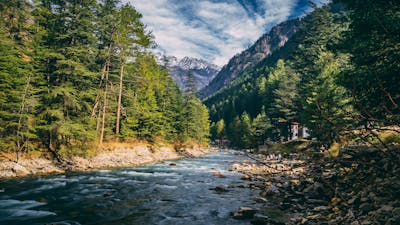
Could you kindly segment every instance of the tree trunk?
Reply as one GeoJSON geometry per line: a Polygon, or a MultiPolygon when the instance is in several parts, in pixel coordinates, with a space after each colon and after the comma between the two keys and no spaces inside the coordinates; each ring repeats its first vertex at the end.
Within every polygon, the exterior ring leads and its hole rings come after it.
{"type": "Polygon", "coordinates": [[[22,151],[23,146],[25,145],[24,142],[24,136],[21,131],[22,121],[22,117],[25,110],[25,101],[28,94],[28,91],[30,83],[30,78],[31,80],[30,74],[27,79],[27,82],[24,89],[24,93],[22,97],[21,106],[19,113],[18,125],[17,132],[17,146],[15,150],[16,158],[16,162],[20,161],[19,160],[19,152],[22,151]]]}
{"type": "Polygon", "coordinates": [[[121,65],[120,73],[119,90],[118,102],[117,109],[116,129],[116,138],[117,142],[119,140],[120,126],[121,107],[122,96],[123,78],[124,68],[124,64],[121,65]]]}
{"type": "MultiPolygon", "coordinates": [[[[107,69],[107,63],[109,59],[107,59],[106,62],[103,67],[101,73],[101,77],[99,85],[99,89],[101,88],[103,83],[105,74],[107,69]]],[[[98,93],[95,100],[95,103],[92,109],[92,113],[91,115],[93,118],[96,114],[97,106],[98,108],[99,104],[100,94],[98,93]]]]}
{"type": "Polygon", "coordinates": [[[108,80],[109,70],[110,62],[108,59],[107,63],[107,67],[105,75],[105,81],[104,98],[103,108],[102,117],[101,131],[100,140],[100,144],[102,144],[103,143],[104,135],[105,122],[106,116],[107,98],[108,86],[108,80]]]}

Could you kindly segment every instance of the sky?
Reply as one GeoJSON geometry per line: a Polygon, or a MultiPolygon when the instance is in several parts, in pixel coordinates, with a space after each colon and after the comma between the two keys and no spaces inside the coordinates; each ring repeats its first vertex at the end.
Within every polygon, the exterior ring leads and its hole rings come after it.
{"type": "Polygon", "coordinates": [[[180,58],[187,56],[204,59],[217,65],[222,66],[228,62],[230,58],[244,50],[250,46],[263,34],[269,31],[273,26],[289,19],[299,17],[310,11],[307,0],[124,0],[135,7],[143,16],[142,21],[152,33],[155,38],[157,46],[157,50],[163,54],[180,58]]]}

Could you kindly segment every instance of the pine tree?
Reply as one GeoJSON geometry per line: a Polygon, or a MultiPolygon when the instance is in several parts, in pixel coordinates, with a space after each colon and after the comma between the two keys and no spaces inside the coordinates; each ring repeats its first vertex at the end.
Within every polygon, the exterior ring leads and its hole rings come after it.
{"type": "Polygon", "coordinates": [[[275,118],[287,120],[288,121],[293,120],[296,118],[298,110],[298,106],[297,102],[298,98],[298,87],[300,79],[298,74],[293,70],[289,67],[285,65],[283,60],[279,60],[277,64],[277,68],[274,73],[270,74],[270,84],[268,87],[272,92],[269,97],[270,99],[271,105],[268,111],[270,115],[275,118]]]}
{"type": "Polygon", "coordinates": [[[115,134],[118,140],[120,129],[120,120],[122,104],[123,85],[124,67],[127,62],[128,57],[134,57],[134,51],[138,51],[140,49],[149,47],[151,43],[151,37],[146,32],[143,25],[140,21],[141,16],[132,6],[126,5],[119,9],[118,16],[117,14],[118,20],[115,30],[115,38],[120,64],[119,85],[118,98],[117,109],[115,134]]]}
{"type": "Polygon", "coordinates": [[[231,141],[231,144],[236,147],[240,147],[242,146],[242,142],[243,131],[241,128],[241,121],[239,116],[235,116],[232,121],[228,126],[228,136],[231,141]]]}
{"type": "Polygon", "coordinates": [[[350,120],[349,115],[353,113],[348,101],[348,92],[337,83],[337,77],[341,70],[346,67],[348,59],[346,55],[333,52],[329,49],[334,43],[338,43],[342,37],[343,32],[347,29],[347,18],[339,13],[332,13],[329,7],[323,7],[314,11],[307,21],[307,26],[312,28],[305,31],[303,43],[299,45],[299,50],[294,62],[294,67],[301,76],[299,102],[301,102],[300,113],[301,122],[311,129],[312,135],[318,139],[321,144],[328,146],[338,139],[349,127],[355,126],[354,121],[350,120]]]}
{"type": "Polygon", "coordinates": [[[195,77],[193,72],[191,71],[189,71],[186,75],[185,83],[185,87],[184,90],[186,95],[195,96],[196,92],[196,77],[195,77]]]}
{"type": "Polygon", "coordinates": [[[336,56],[332,53],[328,52],[320,52],[320,58],[317,63],[321,68],[320,73],[311,81],[304,86],[308,91],[306,97],[303,101],[303,108],[302,117],[306,124],[312,131],[312,135],[317,138],[322,143],[328,146],[337,141],[343,136],[345,132],[353,126],[352,109],[349,96],[347,90],[337,84],[337,74],[341,71],[340,67],[342,66],[340,57],[336,56]]]}
{"type": "Polygon", "coordinates": [[[225,135],[225,123],[223,119],[219,120],[216,124],[216,137],[219,139],[223,139],[225,135]]]}
{"type": "Polygon", "coordinates": [[[357,0],[338,0],[334,2],[344,3],[345,7],[349,10],[349,16],[351,21],[350,28],[345,34],[345,39],[341,43],[341,51],[351,54],[351,66],[340,75],[340,84],[344,85],[352,94],[354,107],[361,113],[361,120],[366,124],[369,120],[379,125],[400,125],[400,90],[398,86],[400,79],[399,73],[400,69],[400,26],[399,22],[400,18],[400,4],[395,1],[382,2],[369,0],[365,1],[357,0]]]}
{"type": "Polygon", "coordinates": [[[241,115],[240,120],[240,128],[242,133],[240,141],[242,147],[248,148],[252,146],[251,133],[251,126],[252,122],[250,117],[248,113],[246,112],[245,112],[241,115]]]}
{"type": "Polygon", "coordinates": [[[0,88],[3,92],[0,95],[0,150],[15,151],[17,161],[21,152],[26,152],[34,147],[32,143],[36,138],[33,119],[35,103],[33,83],[37,80],[34,76],[34,69],[31,64],[32,58],[29,54],[32,40],[32,36],[30,32],[32,25],[29,21],[32,17],[28,14],[32,7],[25,1],[18,1],[4,2],[0,3],[0,13],[2,16],[0,20],[0,88]]]}
{"type": "Polygon", "coordinates": [[[266,141],[269,131],[269,130],[272,126],[270,120],[266,114],[264,109],[263,108],[262,112],[255,117],[252,123],[251,129],[252,145],[257,145],[255,146],[261,145],[266,141]]]}
{"type": "Polygon", "coordinates": [[[35,13],[39,29],[44,30],[45,34],[42,37],[42,46],[48,50],[41,52],[37,63],[40,64],[39,73],[41,73],[45,81],[43,89],[48,89],[41,93],[40,105],[39,109],[40,119],[39,123],[40,135],[45,146],[56,155],[59,150],[63,147],[71,147],[72,143],[80,145],[90,142],[94,139],[94,134],[89,127],[91,121],[89,117],[94,93],[92,85],[95,81],[94,65],[96,54],[94,30],[95,26],[92,21],[96,4],[94,0],[89,0],[78,3],[74,1],[50,2],[43,0],[37,5],[35,13]]]}

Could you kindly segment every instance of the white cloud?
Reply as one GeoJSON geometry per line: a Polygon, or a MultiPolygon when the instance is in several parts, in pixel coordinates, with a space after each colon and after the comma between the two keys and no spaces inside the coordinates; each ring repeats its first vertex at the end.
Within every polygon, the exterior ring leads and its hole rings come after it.
{"type": "Polygon", "coordinates": [[[259,6],[267,9],[262,15],[255,13],[251,14],[236,1],[209,1],[205,0],[199,1],[148,0],[124,0],[130,2],[137,10],[143,14],[143,21],[153,33],[156,42],[168,55],[172,55],[180,58],[187,56],[202,58],[211,61],[220,66],[225,64],[234,55],[245,49],[249,43],[252,43],[274,25],[285,20],[290,16],[297,4],[298,0],[260,0],[257,2],[264,2],[259,6]]]}

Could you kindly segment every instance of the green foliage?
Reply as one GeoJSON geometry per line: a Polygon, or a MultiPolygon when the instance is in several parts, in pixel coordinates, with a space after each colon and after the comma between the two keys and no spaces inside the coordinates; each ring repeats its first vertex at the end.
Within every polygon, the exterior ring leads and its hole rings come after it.
{"type": "Polygon", "coordinates": [[[38,28],[46,32],[40,37],[44,50],[38,53],[37,62],[38,71],[37,75],[42,76],[43,81],[41,89],[44,91],[39,95],[40,103],[38,107],[38,127],[43,145],[47,148],[53,151],[59,151],[63,146],[67,147],[72,144],[83,144],[94,139],[95,135],[94,131],[89,127],[91,121],[90,114],[90,106],[92,104],[95,93],[92,88],[92,84],[96,81],[95,65],[91,65],[95,60],[97,54],[96,47],[95,27],[92,21],[94,14],[93,9],[96,5],[95,1],[84,1],[78,4],[74,1],[55,2],[50,3],[43,0],[38,3],[38,7],[35,11],[35,16],[38,17],[38,28]]]}
{"type": "Polygon", "coordinates": [[[285,65],[283,60],[279,60],[275,69],[270,73],[268,81],[268,88],[271,92],[268,97],[270,100],[269,110],[268,111],[272,118],[282,118],[288,120],[294,120],[297,115],[298,104],[295,102],[299,99],[298,88],[298,84],[300,80],[299,75],[294,71],[290,68],[285,65]]]}
{"type": "Polygon", "coordinates": [[[270,120],[266,114],[264,110],[262,110],[262,112],[255,117],[252,123],[251,132],[250,132],[252,139],[252,145],[258,146],[263,144],[266,139],[267,139],[268,135],[269,134],[272,127],[270,120]]]}
{"type": "Polygon", "coordinates": [[[99,141],[142,139],[150,141],[165,140],[170,142],[183,141],[208,142],[209,130],[208,109],[193,96],[184,95],[170,77],[165,69],[160,66],[148,51],[153,45],[153,38],[140,20],[142,15],[128,4],[123,5],[117,0],[98,1],[94,0],[75,1],[71,0],[60,1],[38,0],[30,5],[29,1],[17,0],[0,3],[1,18],[0,23],[0,87],[3,91],[0,95],[0,150],[20,152],[32,149],[46,149],[56,155],[67,153],[86,154],[85,149],[93,148],[99,141]]]}
{"type": "Polygon", "coordinates": [[[8,3],[5,2],[0,4],[0,8],[2,17],[0,21],[0,89],[2,90],[0,94],[0,150],[7,151],[15,151],[18,159],[18,153],[22,151],[27,151],[33,148],[32,142],[36,139],[33,116],[33,112],[36,102],[32,85],[36,79],[33,73],[33,68],[30,63],[31,57],[27,55],[29,51],[29,42],[31,38],[28,31],[30,27],[27,21],[29,17],[28,11],[30,7],[28,3],[21,1],[13,1],[8,3]]]}
{"type": "Polygon", "coordinates": [[[384,137],[383,141],[387,144],[400,144],[400,134],[398,133],[393,133],[395,132],[388,134],[384,137]]]}
{"type": "Polygon", "coordinates": [[[302,118],[305,123],[313,132],[313,136],[318,138],[319,141],[328,145],[332,144],[335,141],[339,141],[340,137],[343,136],[344,132],[354,126],[352,115],[352,106],[349,104],[350,100],[347,90],[336,83],[337,75],[341,70],[340,67],[342,62],[340,56],[336,56],[329,52],[321,52],[318,61],[315,63],[321,67],[320,72],[316,74],[317,76],[304,85],[302,108],[303,110],[301,114],[302,118]]]}
{"type": "Polygon", "coordinates": [[[206,106],[202,104],[200,100],[196,99],[193,95],[186,95],[184,99],[183,118],[183,124],[182,141],[186,142],[187,141],[194,141],[200,143],[207,143],[210,132],[210,124],[208,110],[206,106]]]}
{"type": "Polygon", "coordinates": [[[372,121],[378,125],[400,125],[400,90],[398,86],[400,82],[400,78],[399,74],[400,68],[400,26],[399,22],[400,18],[400,4],[396,1],[389,1],[384,4],[379,1],[365,0],[367,1],[353,0],[338,0],[334,2],[342,2],[349,11],[349,17],[351,21],[350,28],[345,34],[345,38],[341,43],[341,51],[351,54],[350,61],[352,65],[340,74],[340,84],[350,91],[353,97],[353,104],[361,114],[361,120],[365,122],[372,121]]]}
{"type": "Polygon", "coordinates": [[[251,119],[248,113],[246,112],[245,112],[241,115],[240,120],[240,124],[239,129],[241,130],[242,134],[240,139],[239,139],[242,146],[243,147],[250,147],[252,143],[250,142],[252,141],[251,138],[251,119]]]}
{"type": "Polygon", "coordinates": [[[214,139],[219,138],[217,139],[221,139],[225,137],[225,123],[223,119],[219,120],[215,125],[215,132],[214,139]]]}

